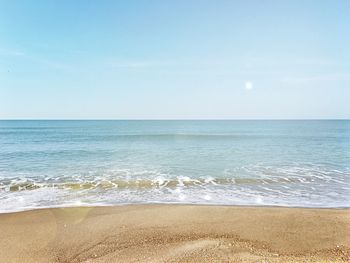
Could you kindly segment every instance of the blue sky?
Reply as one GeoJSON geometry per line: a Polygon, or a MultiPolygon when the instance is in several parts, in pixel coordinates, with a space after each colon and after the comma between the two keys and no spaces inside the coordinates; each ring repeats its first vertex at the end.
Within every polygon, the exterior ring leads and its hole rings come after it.
{"type": "Polygon", "coordinates": [[[350,118],[350,1],[310,1],[257,1],[217,1],[179,0],[77,1],[64,0],[56,1],[28,1],[0,0],[0,119],[213,119],[231,119],[350,118]]]}

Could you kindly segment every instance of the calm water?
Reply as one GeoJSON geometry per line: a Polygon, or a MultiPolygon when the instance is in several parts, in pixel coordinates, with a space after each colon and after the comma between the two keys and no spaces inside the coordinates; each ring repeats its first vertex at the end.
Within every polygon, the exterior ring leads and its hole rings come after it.
{"type": "Polygon", "coordinates": [[[89,205],[111,205],[131,203],[188,203],[242,205],[272,205],[314,207],[350,207],[350,121],[0,121],[0,212],[6,212],[46,207],[89,205]]]}

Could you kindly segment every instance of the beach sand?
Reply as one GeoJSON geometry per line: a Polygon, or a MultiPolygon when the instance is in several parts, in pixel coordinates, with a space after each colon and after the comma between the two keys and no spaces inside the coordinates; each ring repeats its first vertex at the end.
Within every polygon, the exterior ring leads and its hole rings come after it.
{"type": "Polygon", "coordinates": [[[0,215],[0,262],[165,262],[350,262],[350,209],[309,209],[287,208],[247,207],[177,205],[129,205],[116,207],[90,207],[46,209],[0,215]]]}

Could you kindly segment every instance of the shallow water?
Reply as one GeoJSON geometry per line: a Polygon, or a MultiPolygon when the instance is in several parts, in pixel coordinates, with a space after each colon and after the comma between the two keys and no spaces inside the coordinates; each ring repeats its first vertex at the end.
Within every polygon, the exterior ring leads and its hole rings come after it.
{"type": "Polygon", "coordinates": [[[0,121],[0,212],[6,212],[48,207],[87,205],[111,205],[133,203],[187,203],[241,205],[271,205],[313,207],[350,207],[350,121],[0,121]]]}

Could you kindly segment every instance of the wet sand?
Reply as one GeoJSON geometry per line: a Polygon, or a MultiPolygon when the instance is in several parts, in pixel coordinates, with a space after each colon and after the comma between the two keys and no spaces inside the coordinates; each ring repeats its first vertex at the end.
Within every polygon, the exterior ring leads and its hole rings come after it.
{"type": "Polygon", "coordinates": [[[0,215],[0,262],[165,262],[350,262],[350,209],[310,209],[288,208],[210,206],[175,205],[129,205],[117,207],[89,207],[46,209],[0,215]]]}

